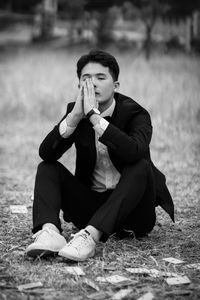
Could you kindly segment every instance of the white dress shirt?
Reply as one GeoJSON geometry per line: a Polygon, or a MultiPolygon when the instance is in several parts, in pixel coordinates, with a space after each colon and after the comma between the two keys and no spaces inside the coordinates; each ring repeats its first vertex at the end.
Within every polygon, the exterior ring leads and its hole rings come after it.
{"type": "MultiPolygon", "coordinates": [[[[97,155],[96,164],[92,175],[92,179],[93,183],[91,188],[96,191],[100,192],[104,192],[108,189],[114,189],[116,186],[120,178],[120,174],[114,166],[111,161],[108,152],[107,146],[100,142],[99,138],[104,132],[109,124],[109,122],[103,117],[112,116],[116,103],[114,98],[111,106],[107,109],[100,115],[102,118],[99,123],[92,127],[95,131],[95,136],[97,155]]],[[[74,127],[69,127],[67,124],[68,115],[61,123],[59,129],[61,136],[65,138],[69,137],[75,129],[74,127]]]]}

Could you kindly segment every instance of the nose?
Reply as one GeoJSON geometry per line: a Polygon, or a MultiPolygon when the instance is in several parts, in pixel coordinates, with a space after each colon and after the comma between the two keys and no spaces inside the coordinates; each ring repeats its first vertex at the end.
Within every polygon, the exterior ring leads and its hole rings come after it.
{"type": "Polygon", "coordinates": [[[91,79],[94,86],[95,88],[97,86],[97,82],[95,78],[96,77],[92,77],[91,79]]]}

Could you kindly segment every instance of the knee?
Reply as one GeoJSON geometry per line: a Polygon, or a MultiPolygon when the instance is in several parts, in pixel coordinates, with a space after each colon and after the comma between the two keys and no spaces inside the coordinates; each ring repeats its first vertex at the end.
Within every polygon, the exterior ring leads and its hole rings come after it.
{"type": "Polygon", "coordinates": [[[49,163],[44,161],[43,161],[39,163],[37,169],[37,174],[41,174],[41,173],[43,174],[47,172],[49,173],[54,172],[55,172],[55,171],[58,167],[60,163],[58,162],[49,163]]]}

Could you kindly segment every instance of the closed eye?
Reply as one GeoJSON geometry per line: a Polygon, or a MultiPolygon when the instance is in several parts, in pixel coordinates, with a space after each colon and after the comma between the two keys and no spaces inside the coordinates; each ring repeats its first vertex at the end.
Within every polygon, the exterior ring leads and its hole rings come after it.
{"type": "Polygon", "coordinates": [[[84,81],[89,78],[91,78],[91,76],[89,75],[84,75],[82,79],[84,80],[82,81],[84,81]]]}

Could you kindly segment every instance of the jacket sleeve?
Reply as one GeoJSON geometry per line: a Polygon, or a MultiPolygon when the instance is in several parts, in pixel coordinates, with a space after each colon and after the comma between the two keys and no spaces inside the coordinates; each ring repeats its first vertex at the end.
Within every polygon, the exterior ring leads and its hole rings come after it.
{"type": "Polygon", "coordinates": [[[124,131],[121,130],[117,127],[110,123],[100,139],[100,142],[104,143],[117,157],[125,163],[131,164],[143,158],[149,147],[151,139],[152,133],[152,129],[151,120],[149,114],[146,110],[142,110],[131,117],[124,131]]]}
{"type": "Polygon", "coordinates": [[[72,109],[73,107],[73,103],[69,103],[67,107],[67,111],[63,118],[60,121],[54,128],[45,138],[42,142],[39,148],[39,155],[44,161],[49,162],[53,162],[58,160],[63,154],[65,152],[71,147],[74,142],[74,133],[70,136],[68,138],[64,138],[60,135],[59,130],[59,126],[60,124],[72,109]]]}

